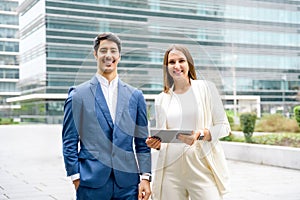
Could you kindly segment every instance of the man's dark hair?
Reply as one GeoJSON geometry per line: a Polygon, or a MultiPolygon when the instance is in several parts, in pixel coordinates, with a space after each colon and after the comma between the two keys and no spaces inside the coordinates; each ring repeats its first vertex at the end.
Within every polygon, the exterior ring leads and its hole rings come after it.
{"type": "Polygon", "coordinates": [[[94,49],[97,53],[99,46],[100,42],[104,40],[108,40],[113,42],[116,43],[120,54],[121,52],[121,42],[120,38],[116,35],[110,32],[104,32],[106,33],[102,33],[97,36],[94,41],[94,49]]]}

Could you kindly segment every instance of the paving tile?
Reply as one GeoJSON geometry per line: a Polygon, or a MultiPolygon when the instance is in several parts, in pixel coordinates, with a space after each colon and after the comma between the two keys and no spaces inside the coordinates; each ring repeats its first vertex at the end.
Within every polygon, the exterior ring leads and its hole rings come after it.
{"type": "MultiPolygon", "coordinates": [[[[17,125],[15,126],[0,126],[0,200],[75,200],[75,194],[74,188],[70,180],[66,175],[63,163],[61,144],[61,125],[17,125]]],[[[284,168],[254,164],[236,161],[232,160],[228,160],[229,167],[232,180],[232,192],[224,196],[224,200],[285,200],[300,200],[300,170],[293,170],[284,168]]]]}

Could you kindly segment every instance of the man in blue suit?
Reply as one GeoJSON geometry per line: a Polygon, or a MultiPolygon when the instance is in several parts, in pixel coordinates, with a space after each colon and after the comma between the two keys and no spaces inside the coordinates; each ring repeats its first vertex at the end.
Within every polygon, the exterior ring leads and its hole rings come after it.
{"type": "Polygon", "coordinates": [[[121,41],[114,33],[102,33],[95,38],[94,45],[94,56],[97,62],[97,74],[92,79],[75,87],[70,88],[68,97],[65,102],[64,111],[64,118],[62,134],[64,163],[67,173],[71,178],[75,186],[77,199],[82,200],[133,200],[142,199],[147,200],[151,193],[150,187],[151,175],[151,156],[150,151],[145,142],[148,135],[148,124],[145,100],[141,91],[121,81],[118,76],[117,71],[117,66],[121,57],[121,41]]]}

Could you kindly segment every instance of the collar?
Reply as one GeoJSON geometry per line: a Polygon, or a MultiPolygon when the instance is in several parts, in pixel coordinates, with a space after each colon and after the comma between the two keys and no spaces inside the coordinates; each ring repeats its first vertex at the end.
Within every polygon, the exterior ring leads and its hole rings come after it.
{"type": "Polygon", "coordinates": [[[119,80],[118,75],[109,83],[109,81],[103,76],[97,73],[96,72],[96,76],[98,80],[100,83],[101,84],[107,87],[110,85],[114,86],[113,87],[117,86],[118,80],[118,78],[119,80]]]}

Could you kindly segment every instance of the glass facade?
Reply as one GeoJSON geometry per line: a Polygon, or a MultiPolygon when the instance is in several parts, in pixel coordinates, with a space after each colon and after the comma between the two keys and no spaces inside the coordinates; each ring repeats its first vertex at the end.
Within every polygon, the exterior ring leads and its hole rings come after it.
{"type": "Polygon", "coordinates": [[[19,95],[19,92],[16,85],[19,80],[19,60],[18,62],[19,48],[18,29],[19,19],[18,14],[16,10],[18,6],[18,0],[2,0],[0,4],[0,118],[5,117],[10,117],[12,106],[6,102],[6,98],[14,96],[19,95]]]}
{"type": "MultiPolygon", "coordinates": [[[[162,89],[162,62],[164,51],[169,45],[174,43],[185,44],[191,51],[194,58],[199,79],[206,79],[215,82],[224,99],[226,109],[235,109],[242,113],[242,98],[254,97],[259,99],[259,112],[264,113],[276,112],[291,113],[294,105],[299,104],[296,97],[300,84],[300,2],[285,0],[254,0],[234,1],[192,0],[187,3],[180,0],[147,0],[143,1],[133,0],[25,0],[19,5],[20,23],[20,81],[18,85],[22,92],[21,96],[40,94],[40,98],[25,99],[23,104],[32,109],[23,109],[21,115],[31,118],[37,117],[37,121],[56,122],[61,121],[62,113],[63,98],[58,98],[59,94],[66,94],[70,86],[75,85],[89,79],[96,72],[96,65],[92,52],[93,39],[99,32],[110,31],[119,35],[122,41],[122,57],[119,67],[119,75],[122,79],[139,88],[147,95],[158,94],[162,89]],[[40,119],[40,115],[47,115],[46,119],[40,119]]],[[[17,50],[17,44],[13,42],[5,43],[0,41],[0,49],[17,50]]],[[[15,21],[9,18],[2,18],[12,23],[15,21]]],[[[13,34],[13,32],[3,31],[3,34],[13,34]]]]}

